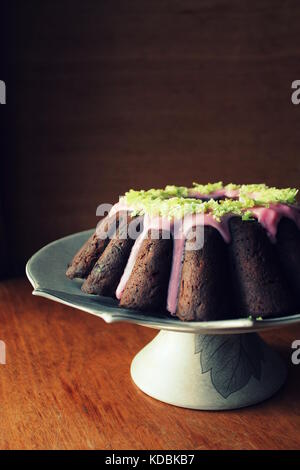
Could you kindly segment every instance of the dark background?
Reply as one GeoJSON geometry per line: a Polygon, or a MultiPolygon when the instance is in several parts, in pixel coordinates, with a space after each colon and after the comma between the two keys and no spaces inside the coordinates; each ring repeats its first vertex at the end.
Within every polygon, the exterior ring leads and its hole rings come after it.
{"type": "Polygon", "coordinates": [[[84,0],[2,2],[1,20],[7,28],[2,54],[0,79],[7,80],[7,105],[1,107],[1,117],[5,119],[1,129],[0,231],[2,242],[0,252],[2,276],[22,274],[26,260],[44,244],[62,236],[94,226],[96,222],[95,210],[99,203],[116,201],[119,195],[131,187],[138,188],[160,187],[169,184],[190,185],[192,181],[263,182],[280,186],[300,186],[300,106],[291,104],[291,82],[300,78],[300,2],[296,0],[146,0],[118,1],[84,0]]]}

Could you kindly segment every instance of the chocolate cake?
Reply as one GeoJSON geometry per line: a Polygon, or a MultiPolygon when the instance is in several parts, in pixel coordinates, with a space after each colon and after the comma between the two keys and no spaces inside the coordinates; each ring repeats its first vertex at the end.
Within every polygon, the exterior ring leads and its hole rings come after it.
{"type": "Polygon", "coordinates": [[[269,187],[263,184],[245,185],[230,184],[225,186],[221,182],[205,185],[194,183],[192,188],[172,186],[166,188],[127,192],[102,221],[95,232],[74,257],[67,270],[67,276],[71,279],[76,277],[84,279],[82,290],[86,293],[118,298],[120,307],[155,313],[164,312],[186,321],[207,321],[250,316],[263,318],[295,314],[300,305],[300,210],[296,203],[297,190],[292,188],[280,189],[269,187]],[[130,226],[134,223],[138,229],[136,238],[131,237],[130,226]]]}

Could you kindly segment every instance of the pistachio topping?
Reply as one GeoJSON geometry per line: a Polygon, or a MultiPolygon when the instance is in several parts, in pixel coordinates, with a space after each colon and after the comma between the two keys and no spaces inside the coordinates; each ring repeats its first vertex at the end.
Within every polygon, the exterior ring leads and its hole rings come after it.
{"type": "Polygon", "coordinates": [[[251,207],[257,206],[267,207],[271,204],[294,204],[296,201],[297,189],[291,188],[280,189],[273,187],[269,187],[264,184],[237,185],[231,183],[224,186],[222,182],[218,182],[205,185],[194,183],[192,190],[196,191],[202,195],[208,195],[220,189],[231,190],[238,190],[238,199],[226,198],[219,200],[212,199],[206,200],[196,199],[191,196],[191,188],[181,186],[169,185],[162,189],[153,189],[136,191],[132,189],[127,192],[124,197],[126,203],[131,209],[134,215],[142,215],[147,214],[151,216],[161,216],[169,218],[181,218],[187,214],[208,213],[214,217],[218,222],[223,217],[230,214],[241,216],[245,220],[252,219],[251,207]]]}
{"type": "Polygon", "coordinates": [[[239,191],[239,200],[249,199],[249,198],[255,201],[259,205],[266,205],[280,203],[293,204],[296,202],[296,198],[298,190],[294,188],[290,188],[280,189],[273,187],[268,187],[264,185],[242,185],[239,191]]]}
{"type": "Polygon", "coordinates": [[[208,195],[218,190],[223,189],[223,182],[219,181],[221,182],[213,183],[209,183],[205,185],[194,182],[193,183],[193,190],[195,190],[200,193],[204,195],[208,195]]]}

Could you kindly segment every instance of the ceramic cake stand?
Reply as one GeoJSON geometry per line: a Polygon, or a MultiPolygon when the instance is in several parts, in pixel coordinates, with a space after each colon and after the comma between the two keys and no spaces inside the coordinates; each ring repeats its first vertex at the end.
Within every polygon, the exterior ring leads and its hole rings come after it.
{"type": "Polygon", "coordinates": [[[129,322],[161,330],[155,338],[138,353],[132,361],[131,370],[132,379],[139,388],[148,395],[164,402],[183,407],[206,410],[220,410],[238,408],[258,403],[272,396],[285,382],[287,373],[285,365],[279,355],[268,346],[258,335],[260,331],[292,324],[300,321],[300,315],[267,320],[240,319],[209,322],[182,322],[178,319],[119,308],[113,299],[85,294],[80,291],[81,282],[67,279],[65,273],[67,264],[86,239],[91,235],[92,231],[85,231],[56,241],[48,245],[35,254],[29,261],[26,268],[27,275],[34,288],[33,294],[51,299],[98,316],[108,323],[119,322],[129,322]]]}

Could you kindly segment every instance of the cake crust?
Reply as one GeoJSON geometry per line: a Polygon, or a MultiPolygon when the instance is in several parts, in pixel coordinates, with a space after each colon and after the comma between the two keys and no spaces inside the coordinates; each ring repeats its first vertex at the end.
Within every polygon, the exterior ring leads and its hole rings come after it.
{"type": "Polygon", "coordinates": [[[152,230],[152,238],[150,238],[150,229],[147,236],[143,242],[133,269],[120,300],[120,306],[133,309],[146,310],[153,310],[154,314],[156,310],[165,310],[167,295],[169,278],[172,260],[172,239],[166,239],[167,234],[162,230],[152,230]]]}
{"type": "Polygon", "coordinates": [[[228,281],[228,262],[227,247],[217,230],[209,226],[204,227],[204,243],[202,249],[185,251],[184,259],[180,284],[178,303],[176,314],[181,320],[189,320],[202,321],[215,320],[234,316],[234,309],[230,302],[231,297],[230,292],[230,285],[228,281]]]}
{"type": "Polygon", "coordinates": [[[295,310],[295,306],[292,294],[287,284],[277,259],[275,246],[271,243],[263,227],[256,221],[243,221],[239,218],[235,217],[230,220],[230,227],[232,236],[232,240],[229,245],[230,263],[234,288],[236,307],[241,316],[246,316],[263,317],[284,315],[295,310]]]}
{"type": "Polygon", "coordinates": [[[300,307],[300,300],[299,296],[300,288],[300,232],[294,222],[284,217],[280,222],[278,228],[276,248],[282,268],[293,292],[298,308],[300,307]]]}

